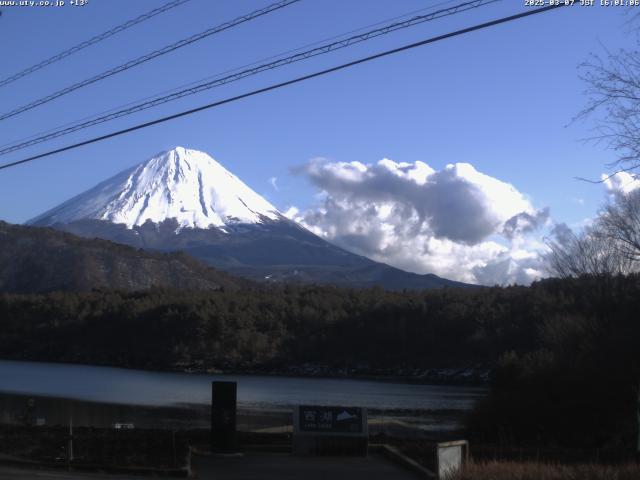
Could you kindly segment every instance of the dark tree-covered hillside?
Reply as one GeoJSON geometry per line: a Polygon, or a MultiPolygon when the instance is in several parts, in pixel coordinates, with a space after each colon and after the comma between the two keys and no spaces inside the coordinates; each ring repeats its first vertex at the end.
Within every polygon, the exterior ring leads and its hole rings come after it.
{"type": "Polygon", "coordinates": [[[423,380],[426,369],[481,366],[493,369],[491,394],[470,420],[472,431],[486,439],[509,438],[511,443],[552,442],[572,444],[607,445],[614,441],[629,445],[635,432],[635,408],[640,377],[640,275],[588,277],[544,280],[527,287],[428,290],[420,292],[391,292],[376,288],[363,290],[287,285],[213,292],[157,289],[135,292],[118,291],[64,292],[35,295],[0,294],[0,358],[76,362],[144,368],[284,372],[303,365],[321,366],[324,374],[359,374],[401,376],[423,380]]]}
{"type": "Polygon", "coordinates": [[[199,290],[235,289],[249,285],[248,281],[240,279],[206,266],[182,253],[156,253],[130,247],[99,239],[86,239],[47,228],[41,228],[13,225],[0,221],[0,291],[19,293],[62,291],[88,291],[98,288],[106,288],[128,290],[141,290],[153,287],[199,290]]]}

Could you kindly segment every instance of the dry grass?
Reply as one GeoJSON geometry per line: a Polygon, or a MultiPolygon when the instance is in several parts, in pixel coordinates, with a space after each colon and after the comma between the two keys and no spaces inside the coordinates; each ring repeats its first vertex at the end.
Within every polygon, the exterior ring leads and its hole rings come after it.
{"type": "Polygon", "coordinates": [[[471,463],[460,473],[449,478],[452,480],[640,480],[640,464],[632,463],[614,466],[583,464],[585,465],[563,465],[526,462],[489,462],[485,463],[471,463]]]}

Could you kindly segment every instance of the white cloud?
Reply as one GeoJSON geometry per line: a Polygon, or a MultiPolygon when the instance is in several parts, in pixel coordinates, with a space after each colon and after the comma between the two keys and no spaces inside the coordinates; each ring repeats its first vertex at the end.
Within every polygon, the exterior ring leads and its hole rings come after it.
{"type": "Polygon", "coordinates": [[[274,190],[279,191],[279,189],[277,185],[277,177],[274,176],[269,178],[269,182],[274,189],[274,190]]]}
{"type": "Polygon", "coordinates": [[[432,273],[453,279],[482,284],[528,283],[542,276],[541,261],[537,252],[543,248],[542,244],[526,238],[533,232],[549,222],[549,209],[536,210],[521,192],[511,185],[477,171],[472,165],[465,163],[452,164],[437,172],[424,162],[400,163],[385,159],[371,165],[358,162],[333,162],[322,159],[315,159],[294,170],[306,176],[322,193],[316,207],[303,212],[296,211],[290,216],[320,236],[355,253],[416,273],[432,273]]]}
{"type": "Polygon", "coordinates": [[[601,176],[608,193],[613,196],[622,195],[626,195],[640,187],[640,178],[636,175],[631,174],[627,172],[618,172],[612,175],[608,175],[602,174],[601,176]]]}
{"type": "Polygon", "coordinates": [[[513,239],[517,238],[523,234],[532,232],[549,222],[550,212],[549,207],[530,213],[526,211],[521,212],[515,215],[505,222],[502,231],[502,235],[509,239],[513,239]]]}
{"type": "Polygon", "coordinates": [[[298,217],[299,211],[299,209],[294,206],[290,206],[288,209],[283,212],[283,215],[291,220],[298,221],[301,219],[298,217]]]}

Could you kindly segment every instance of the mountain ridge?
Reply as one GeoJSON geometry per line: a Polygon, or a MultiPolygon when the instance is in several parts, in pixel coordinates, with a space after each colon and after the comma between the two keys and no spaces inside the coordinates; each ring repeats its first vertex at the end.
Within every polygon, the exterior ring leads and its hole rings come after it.
{"type": "Polygon", "coordinates": [[[11,293],[41,293],[55,291],[69,291],[80,292],[101,289],[135,291],[157,287],[190,290],[218,291],[224,289],[233,291],[246,286],[250,283],[206,266],[182,253],[164,253],[142,250],[98,238],[90,239],[82,238],[69,233],[49,228],[15,225],[0,221],[0,292],[11,293]]]}
{"type": "Polygon", "coordinates": [[[379,286],[394,290],[444,287],[467,287],[471,285],[441,278],[433,274],[423,275],[407,272],[347,251],[326,241],[284,215],[206,153],[177,147],[122,172],[29,221],[29,225],[50,227],[88,238],[98,237],[139,248],[164,252],[181,251],[211,266],[254,280],[273,282],[296,282],[326,284],[349,287],[365,287],[379,286]]]}

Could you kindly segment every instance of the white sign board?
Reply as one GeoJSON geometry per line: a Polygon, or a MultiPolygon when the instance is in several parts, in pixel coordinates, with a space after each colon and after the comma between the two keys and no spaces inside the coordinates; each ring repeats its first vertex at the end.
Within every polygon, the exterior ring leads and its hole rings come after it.
{"type": "Polygon", "coordinates": [[[466,462],[468,453],[468,441],[456,441],[452,442],[439,443],[437,447],[437,465],[438,479],[444,479],[456,473],[463,465],[466,462]]]}

